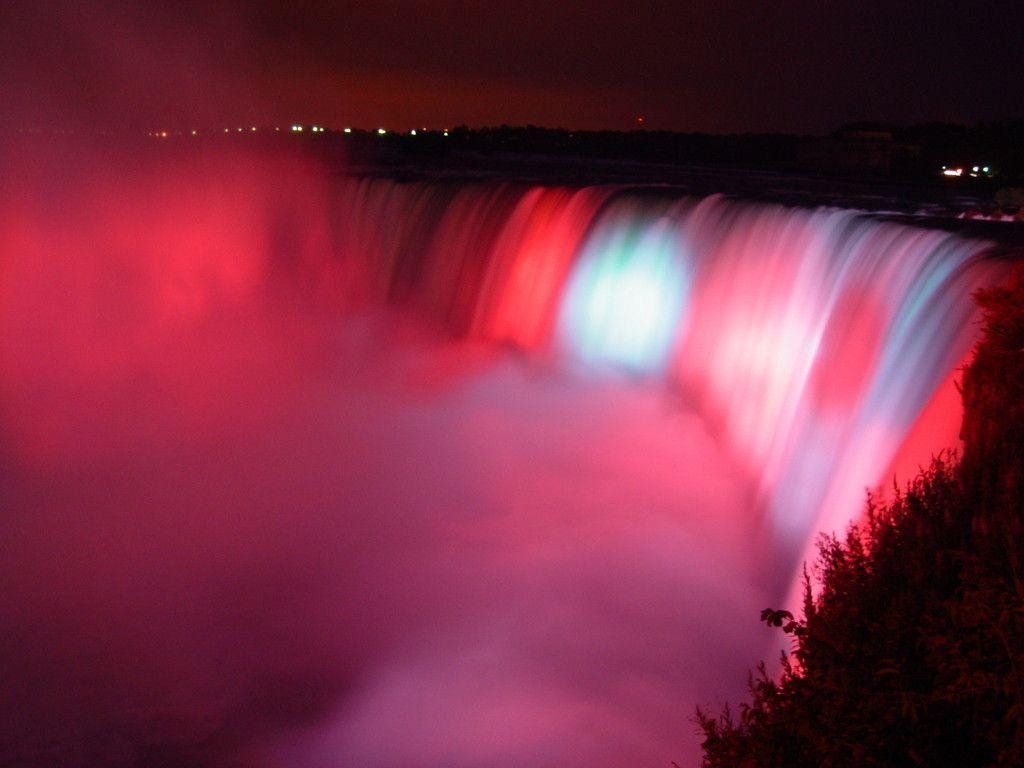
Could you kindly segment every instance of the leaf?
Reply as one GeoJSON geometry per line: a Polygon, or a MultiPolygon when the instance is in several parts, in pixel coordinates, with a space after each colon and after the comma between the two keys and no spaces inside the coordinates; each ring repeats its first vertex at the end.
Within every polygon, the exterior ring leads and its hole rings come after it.
{"type": "Polygon", "coordinates": [[[786,610],[776,610],[769,608],[765,608],[761,613],[761,621],[773,627],[782,627],[784,622],[793,620],[793,614],[786,610]]]}

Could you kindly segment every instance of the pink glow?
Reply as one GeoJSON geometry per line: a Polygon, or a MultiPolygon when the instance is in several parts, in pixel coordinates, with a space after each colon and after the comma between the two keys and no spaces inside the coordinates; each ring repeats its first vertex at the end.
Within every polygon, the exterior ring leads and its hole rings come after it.
{"type": "MultiPolygon", "coordinates": [[[[335,178],[300,163],[234,158],[53,158],[19,157],[19,175],[0,191],[0,485],[4,493],[0,666],[13,719],[0,736],[0,754],[49,765],[139,762],[155,744],[171,762],[355,765],[683,764],[695,754],[691,707],[741,696],[747,670],[769,650],[756,612],[783,598],[809,542],[821,527],[844,526],[861,508],[864,487],[882,481],[902,442],[952,415],[948,397],[932,398],[971,342],[971,288],[999,278],[1001,268],[979,259],[986,246],[837,211],[803,211],[725,201],[650,200],[621,189],[542,189],[503,185],[451,186],[335,178]],[[667,367],[615,367],[616,357],[580,360],[573,336],[556,333],[584,253],[593,257],[603,280],[646,265],[679,264],[686,269],[638,273],[687,277],[678,313],[659,338],[671,338],[667,367]]],[[[629,316],[606,311],[594,344],[635,339],[608,326],[629,316]]],[[[634,360],[648,360],[640,337],[634,360]]]]}
{"type": "Polygon", "coordinates": [[[484,338],[512,342],[525,349],[536,349],[546,346],[551,340],[557,307],[576,254],[594,212],[611,194],[611,189],[586,189],[573,193],[566,190],[537,188],[525,193],[510,217],[496,246],[478,308],[475,332],[484,338]]]}

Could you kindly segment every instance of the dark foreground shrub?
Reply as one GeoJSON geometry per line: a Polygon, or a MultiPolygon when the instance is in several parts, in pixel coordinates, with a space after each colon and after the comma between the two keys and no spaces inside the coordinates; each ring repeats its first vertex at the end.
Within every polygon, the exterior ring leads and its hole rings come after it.
{"type": "Polygon", "coordinates": [[[803,617],[795,618],[785,611],[766,610],[761,618],[792,637],[792,652],[783,655],[781,675],[769,675],[763,664],[750,683],[750,702],[714,716],[698,709],[696,720],[703,733],[704,766],[708,768],[771,766],[822,768],[835,766],[1024,766],[1024,416],[1024,273],[1018,273],[1008,286],[979,294],[987,329],[964,379],[964,456],[941,456],[887,505],[869,501],[866,520],[852,527],[844,539],[824,538],[819,542],[816,595],[806,577],[803,617]]]}

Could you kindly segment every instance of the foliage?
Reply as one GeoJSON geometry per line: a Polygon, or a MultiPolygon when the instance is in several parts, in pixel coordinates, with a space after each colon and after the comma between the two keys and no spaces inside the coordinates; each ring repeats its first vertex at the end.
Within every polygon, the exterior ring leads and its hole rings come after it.
{"type": "Polygon", "coordinates": [[[764,610],[762,620],[792,636],[793,650],[783,655],[781,674],[773,678],[763,664],[750,681],[750,700],[735,713],[727,707],[716,717],[698,709],[696,720],[704,735],[705,768],[779,766],[1024,766],[1024,420],[1020,416],[1023,391],[1024,283],[1019,272],[1006,286],[978,295],[988,327],[964,381],[965,423],[983,421],[966,432],[963,460],[943,454],[886,505],[869,498],[866,520],[851,528],[844,539],[822,538],[819,543],[817,595],[805,573],[803,617],[795,619],[787,611],[764,610]]]}
{"type": "Polygon", "coordinates": [[[1024,188],[1016,187],[1004,187],[997,190],[995,194],[995,203],[1002,208],[1007,209],[1018,210],[1024,206],[1024,188]]]}

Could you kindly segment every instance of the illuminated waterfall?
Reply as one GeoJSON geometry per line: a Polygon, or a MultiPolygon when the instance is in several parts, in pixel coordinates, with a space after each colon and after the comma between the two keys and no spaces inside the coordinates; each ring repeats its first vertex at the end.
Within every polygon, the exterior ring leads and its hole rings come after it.
{"type": "Polygon", "coordinates": [[[1003,267],[983,257],[988,245],[937,231],[878,221],[863,213],[829,209],[809,210],[745,203],[717,197],[696,201],[614,188],[550,189],[498,185],[460,188],[368,180],[350,182],[342,195],[340,253],[357,264],[371,292],[413,309],[458,335],[511,343],[531,352],[574,360],[596,371],[612,369],[662,383],[695,398],[704,417],[755,480],[775,537],[793,553],[819,530],[841,530],[863,504],[863,488],[876,485],[936,387],[962,358],[973,340],[971,291],[999,280],[1003,267]]]}
{"type": "Polygon", "coordinates": [[[863,509],[863,491],[938,448],[960,422],[952,376],[974,336],[972,290],[1001,281],[1007,267],[982,242],[843,210],[790,208],[714,197],[693,200],[665,190],[603,186],[575,189],[492,183],[418,182],[328,176],[320,166],[250,157],[159,157],[111,162],[36,153],[0,190],[0,487],[3,499],[0,613],[15,726],[0,730],[0,755],[20,755],[19,733],[35,732],[39,764],[75,765],[110,754],[200,764],[492,766],[685,764],[700,748],[687,723],[694,706],[742,697],[747,669],[776,654],[758,628],[757,611],[782,600],[819,530],[841,529],[863,509]],[[67,744],[65,762],[51,760],[53,744],[67,744]],[[166,742],[183,752],[136,751],[166,742]]]}

